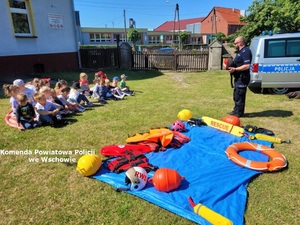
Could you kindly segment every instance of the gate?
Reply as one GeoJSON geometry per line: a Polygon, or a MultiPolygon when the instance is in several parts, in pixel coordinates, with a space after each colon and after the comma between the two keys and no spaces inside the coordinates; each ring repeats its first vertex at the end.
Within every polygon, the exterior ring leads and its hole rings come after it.
{"type": "Polygon", "coordinates": [[[198,51],[171,52],[133,52],[133,65],[132,70],[162,70],[185,71],[204,71],[208,70],[208,55],[209,53],[208,48],[203,48],[202,50],[198,51]]]}
{"type": "Polygon", "coordinates": [[[80,54],[81,64],[82,68],[91,69],[107,68],[112,69],[125,68],[123,64],[127,65],[126,69],[139,70],[162,70],[185,71],[208,71],[208,63],[209,47],[204,47],[200,50],[188,50],[180,52],[159,52],[155,51],[151,52],[141,52],[135,51],[126,56],[126,60],[122,58],[120,53],[117,48],[102,49],[100,48],[80,48],[80,54]]]}
{"type": "Polygon", "coordinates": [[[118,63],[118,52],[116,48],[105,49],[95,48],[81,48],[80,50],[81,66],[84,68],[92,69],[107,68],[117,68],[119,64],[118,63]]]}

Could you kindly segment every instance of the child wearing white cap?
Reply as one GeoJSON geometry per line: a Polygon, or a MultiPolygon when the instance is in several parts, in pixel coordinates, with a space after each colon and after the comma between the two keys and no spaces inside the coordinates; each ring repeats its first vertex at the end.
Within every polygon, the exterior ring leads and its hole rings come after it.
{"type": "Polygon", "coordinates": [[[27,101],[33,105],[34,107],[35,103],[34,98],[33,99],[35,92],[33,90],[27,87],[25,87],[25,84],[23,80],[21,79],[17,79],[13,81],[13,85],[18,86],[16,87],[20,87],[19,88],[20,93],[22,93],[26,94],[27,98],[27,101]]]}

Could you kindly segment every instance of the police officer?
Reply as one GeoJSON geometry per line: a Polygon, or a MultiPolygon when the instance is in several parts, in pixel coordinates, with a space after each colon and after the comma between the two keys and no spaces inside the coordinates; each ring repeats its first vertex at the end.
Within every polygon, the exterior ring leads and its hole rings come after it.
{"type": "Polygon", "coordinates": [[[250,67],[252,58],[252,54],[250,49],[245,45],[245,41],[244,37],[240,36],[235,39],[234,44],[237,51],[237,54],[234,60],[233,65],[233,66],[228,68],[228,70],[233,77],[234,77],[234,90],[233,94],[234,106],[233,111],[228,114],[236,116],[241,118],[244,114],[245,109],[246,95],[247,87],[250,81],[250,67]]]}

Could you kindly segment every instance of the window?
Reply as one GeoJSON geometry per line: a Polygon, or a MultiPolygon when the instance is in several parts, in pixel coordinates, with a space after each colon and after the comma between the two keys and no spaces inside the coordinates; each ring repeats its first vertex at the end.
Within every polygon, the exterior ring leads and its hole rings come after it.
{"type": "Polygon", "coordinates": [[[106,42],[110,42],[110,34],[106,33],[90,33],[90,42],[93,43],[106,42]]]}
{"type": "Polygon", "coordinates": [[[267,48],[266,55],[267,53],[267,58],[276,57],[285,57],[285,40],[270,40],[268,41],[267,42],[267,48]]]}
{"type": "Polygon", "coordinates": [[[90,33],[90,41],[91,43],[95,43],[100,42],[100,34],[94,33],[90,33]]]}
{"type": "Polygon", "coordinates": [[[152,44],[159,44],[160,42],[160,37],[158,36],[149,36],[149,42],[147,43],[152,44]]]}
{"type": "Polygon", "coordinates": [[[290,57],[299,57],[300,55],[300,39],[290,39],[292,40],[287,40],[287,56],[290,57]]]}
{"type": "Polygon", "coordinates": [[[101,38],[101,42],[110,42],[110,34],[108,33],[101,33],[100,40],[101,38]]]}
{"type": "Polygon", "coordinates": [[[172,41],[173,37],[172,35],[166,35],[165,37],[166,41],[172,41]]]}
{"type": "MultiPolygon", "coordinates": [[[[120,38],[120,42],[126,42],[126,34],[125,33],[121,33],[120,35],[119,33],[120,38]]],[[[117,34],[114,34],[114,42],[117,42],[117,36],[116,38],[117,34]]]]}
{"type": "Polygon", "coordinates": [[[266,45],[265,58],[287,57],[299,57],[300,55],[300,39],[294,39],[290,38],[292,39],[282,39],[266,40],[266,45]]]}
{"type": "Polygon", "coordinates": [[[32,27],[32,25],[30,13],[30,2],[27,0],[18,0],[20,1],[9,0],[9,4],[10,8],[11,16],[12,21],[14,30],[16,36],[33,36],[32,27]]]}

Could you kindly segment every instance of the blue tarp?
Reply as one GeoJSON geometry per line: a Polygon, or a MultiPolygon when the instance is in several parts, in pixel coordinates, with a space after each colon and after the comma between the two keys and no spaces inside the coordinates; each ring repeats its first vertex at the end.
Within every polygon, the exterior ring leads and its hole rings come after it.
{"type": "MultiPolygon", "coordinates": [[[[207,126],[196,126],[192,127],[185,123],[187,130],[184,134],[192,140],[178,149],[169,148],[166,152],[150,153],[146,154],[150,163],[161,168],[168,168],[177,170],[181,176],[185,177],[178,189],[169,193],[159,192],[153,185],[149,184],[141,191],[127,191],[127,193],[135,195],[185,218],[200,224],[211,224],[194,212],[188,201],[188,197],[192,197],[195,203],[200,203],[217,212],[229,219],[235,224],[244,224],[244,214],[247,198],[247,192],[246,188],[251,178],[261,173],[237,165],[227,158],[225,151],[230,144],[237,142],[245,142],[250,140],[245,137],[237,137],[207,126]]],[[[94,178],[109,184],[116,188],[125,187],[125,173],[117,174],[108,171],[104,163],[100,169],[93,177],[94,178]]],[[[257,152],[251,151],[243,151],[239,154],[249,159],[259,161],[268,161],[268,157],[257,152]]],[[[264,141],[253,141],[270,147],[271,143],[264,141]]],[[[153,177],[153,172],[149,172],[149,177],[153,177]]]]}

